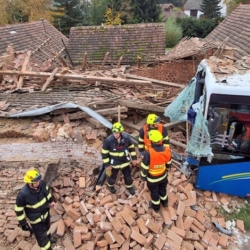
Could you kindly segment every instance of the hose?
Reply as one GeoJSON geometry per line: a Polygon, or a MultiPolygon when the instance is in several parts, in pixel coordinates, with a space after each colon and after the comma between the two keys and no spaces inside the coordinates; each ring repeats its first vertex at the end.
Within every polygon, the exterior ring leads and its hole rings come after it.
{"type": "Polygon", "coordinates": [[[216,228],[222,233],[227,235],[230,236],[233,234],[232,230],[228,230],[223,228],[218,222],[215,222],[213,223],[216,228]]]}

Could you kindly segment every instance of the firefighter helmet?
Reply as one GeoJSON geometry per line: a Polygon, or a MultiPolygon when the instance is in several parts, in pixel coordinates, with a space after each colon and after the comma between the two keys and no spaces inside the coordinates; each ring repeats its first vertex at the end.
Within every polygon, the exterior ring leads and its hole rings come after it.
{"type": "Polygon", "coordinates": [[[27,183],[35,183],[41,180],[42,178],[41,174],[37,171],[39,170],[33,169],[31,169],[27,171],[24,177],[24,182],[27,183]]]}
{"type": "Polygon", "coordinates": [[[152,130],[148,132],[149,141],[150,139],[151,141],[156,143],[162,140],[163,137],[160,131],[156,130],[152,130]]]}
{"type": "Polygon", "coordinates": [[[116,133],[120,133],[120,132],[124,131],[124,128],[122,124],[118,122],[117,122],[113,124],[112,128],[112,132],[116,133]]]}
{"type": "Polygon", "coordinates": [[[147,118],[147,124],[151,125],[159,123],[161,119],[160,117],[154,114],[149,114],[147,118]]]}

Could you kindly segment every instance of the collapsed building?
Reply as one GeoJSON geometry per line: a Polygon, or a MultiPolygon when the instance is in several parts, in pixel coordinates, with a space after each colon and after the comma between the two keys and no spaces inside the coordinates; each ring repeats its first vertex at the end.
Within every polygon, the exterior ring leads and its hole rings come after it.
{"type": "MultiPolygon", "coordinates": [[[[1,205],[0,210],[1,236],[0,243],[1,249],[39,249],[33,237],[26,237],[20,232],[14,210],[16,194],[23,185],[23,175],[30,167],[36,167],[44,174],[44,178],[49,182],[56,205],[51,211],[51,233],[59,239],[55,249],[195,249],[226,249],[237,242],[237,236],[221,232],[215,225],[226,228],[226,222],[216,209],[221,205],[226,211],[230,211],[229,204],[236,208],[238,200],[228,195],[213,192],[197,190],[181,170],[179,162],[175,161],[169,171],[168,184],[169,207],[161,209],[160,214],[154,214],[148,207],[150,195],[144,183],[140,180],[139,167],[131,169],[137,194],[132,198],[124,187],[121,174],[117,179],[118,192],[114,195],[108,192],[105,186],[94,186],[102,163],[100,152],[103,140],[110,132],[112,122],[119,120],[126,128],[126,132],[136,137],[140,128],[144,125],[147,113],[159,114],[169,132],[172,151],[184,156],[189,134],[185,122],[170,122],[163,114],[165,109],[186,86],[189,80],[195,75],[198,64],[203,59],[215,55],[219,58],[224,66],[230,68],[235,59],[237,48],[231,45],[227,46],[225,39],[219,42],[209,39],[204,41],[194,38],[185,38],[171,51],[165,56],[165,33],[163,24],[130,25],[118,27],[82,27],[72,28],[69,39],[65,37],[46,21],[42,20],[38,22],[0,27],[1,38],[0,77],[0,152],[0,193],[1,205]]],[[[245,232],[243,220],[236,220],[235,231],[245,232]]],[[[232,15],[242,15],[241,5],[232,15]]],[[[241,62],[248,68],[250,61],[246,58],[241,62]]]]}

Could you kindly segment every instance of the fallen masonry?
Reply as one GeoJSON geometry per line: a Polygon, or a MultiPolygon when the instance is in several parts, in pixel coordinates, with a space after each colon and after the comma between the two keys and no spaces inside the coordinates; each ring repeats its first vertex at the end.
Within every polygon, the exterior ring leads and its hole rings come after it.
{"type": "MultiPolygon", "coordinates": [[[[61,164],[57,176],[51,185],[51,190],[57,205],[50,210],[51,214],[51,232],[58,240],[54,249],[78,249],[82,250],[107,249],[120,249],[124,250],[135,249],[184,249],[216,249],[221,248],[226,249],[234,241],[234,237],[222,234],[213,226],[213,222],[217,222],[225,228],[225,219],[217,214],[216,206],[221,205],[226,206],[232,200],[230,196],[204,191],[196,191],[193,186],[181,172],[173,165],[169,172],[168,179],[169,183],[167,188],[169,196],[169,205],[167,209],[162,207],[159,214],[153,212],[148,206],[150,196],[145,183],[140,180],[139,173],[139,168],[132,168],[132,174],[137,195],[131,197],[124,186],[123,179],[120,174],[117,179],[117,194],[110,194],[106,187],[97,186],[95,191],[92,187],[96,178],[95,173],[98,166],[94,164],[65,160],[61,164]]],[[[12,163],[7,167],[2,162],[1,166],[0,177],[1,188],[0,193],[1,204],[0,211],[0,219],[1,249],[17,249],[30,250],[39,249],[34,238],[27,235],[18,228],[18,222],[14,212],[14,205],[17,192],[23,185],[22,180],[24,172],[29,168],[29,164],[19,163],[12,163]]],[[[35,164],[43,174],[45,172],[46,164],[35,164]]],[[[244,225],[243,221],[237,221],[237,228],[244,232],[244,225]]]]}

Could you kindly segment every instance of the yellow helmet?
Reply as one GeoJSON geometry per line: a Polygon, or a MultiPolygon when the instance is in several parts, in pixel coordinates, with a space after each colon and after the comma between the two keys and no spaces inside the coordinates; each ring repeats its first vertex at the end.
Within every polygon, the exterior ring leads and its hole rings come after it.
{"type": "Polygon", "coordinates": [[[151,125],[154,124],[159,123],[161,119],[160,117],[154,114],[149,114],[147,118],[147,124],[151,125]]]}
{"type": "Polygon", "coordinates": [[[122,124],[118,122],[117,122],[113,124],[112,128],[112,132],[116,133],[120,133],[120,132],[124,131],[124,128],[122,124]]]}
{"type": "Polygon", "coordinates": [[[148,132],[148,134],[149,140],[150,140],[156,143],[162,140],[163,137],[160,131],[156,130],[152,130],[148,132]]]}
{"type": "Polygon", "coordinates": [[[24,182],[27,183],[35,183],[41,180],[42,178],[41,174],[37,171],[39,170],[33,169],[31,169],[27,171],[24,177],[24,182]]]}

